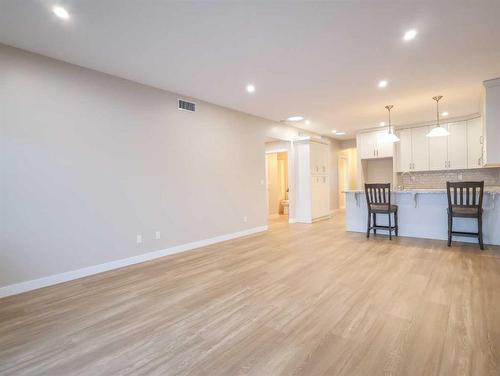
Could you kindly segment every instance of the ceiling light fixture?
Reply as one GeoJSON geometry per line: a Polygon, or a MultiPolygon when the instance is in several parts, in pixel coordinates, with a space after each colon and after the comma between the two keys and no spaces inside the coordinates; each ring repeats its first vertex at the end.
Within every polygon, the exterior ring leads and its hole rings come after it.
{"type": "Polygon", "coordinates": [[[252,84],[248,84],[246,87],[246,91],[249,93],[254,93],[255,91],[255,86],[252,84]]]}
{"type": "Polygon", "coordinates": [[[385,107],[388,111],[388,133],[383,135],[381,139],[382,142],[392,143],[399,142],[400,140],[394,133],[394,131],[391,125],[391,109],[395,106],[391,105],[386,105],[385,107]]]}
{"type": "Polygon", "coordinates": [[[446,111],[445,111],[441,113],[441,116],[445,117],[449,115],[450,114],[446,111]]]}
{"type": "Polygon", "coordinates": [[[291,116],[287,118],[287,120],[292,122],[296,122],[304,120],[304,117],[303,116],[295,115],[293,116],[291,116]]]}
{"type": "Polygon", "coordinates": [[[442,98],[444,96],[439,95],[432,98],[432,99],[436,101],[436,111],[437,121],[436,126],[425,136],[430,137],[439,137],[448,136],[449,134],[448,130],[440,125],[439,120],[440,122],[439,114],[440,116],[439,109],[439,102],[442,98]]]}
{"type": "Polygon", "coordinates": [[[59,6],[54,6],[52,9],[53,13],[60,18],[63,19],[67,20],[70,17],[68,12],[63,8],[59,6]]]}
{"type": "Polygon", "coordinates": [[[311,121],[309,120],[305,120],[305,124],[308,125],[312,124],[311,123],[311,121]]]}
{"type": "Polygon", "coordinates": [[[379,80],[378,86],[379,88],[383,88],[387,87],[388,83],[388,81],[386,80],[381,80],[380,82],[379,80]]]}
{"type": "Polygon", "coordinates": [[[404,42],[405,41],[409,41],[412,40],[416,37],[417,33],[418,32],[414,29],[412,29],[407,31],[406,31],[403,37],[404,42]]]}
{"type": "Polygon", "coordinates": [[[381,122],[380,121],[379,126],[384,126],[387,124],[385,122],[381,122]]]}
{"type": "Polygon", "coordinates": [[[346,132],[344,131],[337,131],[334,133],[338,136],[341,136],[346,134],[346,132]]]}

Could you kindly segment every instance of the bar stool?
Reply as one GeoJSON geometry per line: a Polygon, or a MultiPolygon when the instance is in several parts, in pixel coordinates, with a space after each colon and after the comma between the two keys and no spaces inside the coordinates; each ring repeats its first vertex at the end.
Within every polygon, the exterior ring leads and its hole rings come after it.
{"type": "Polygon", "coordinates": [[[448,210],[448,246],[451,246],[452,238],[454,236],[477,237],[479,242],[480,249],[484,250],[482,230],[482,206],[484,190],[484,181],[478,182],[447,182],[448,210]],[[458,218],[470,218],[477,219],[478,225],[478,233],[468,232],[453,231],[453,218],[458,218]]]}
{"type": "Polygon", "coordinates": [[[367,202],[368,213],[367,236],[368,239],[372,229],[376,235],[377,229],[388,230],[390,240],[392,240],[392,231],[394,231],[396,236],[398,236],[398,205],[391,205],[391,194],[390,184],[365,184],[365,194],[367,202]],[[377,225],[377,214],[388,214],[388,226],[377,225]],[[394,216],[395,225],[392,227],[391,212],[394,216]],[[371,223],[371,218],[373,214],[373,226],[371,223]]]}

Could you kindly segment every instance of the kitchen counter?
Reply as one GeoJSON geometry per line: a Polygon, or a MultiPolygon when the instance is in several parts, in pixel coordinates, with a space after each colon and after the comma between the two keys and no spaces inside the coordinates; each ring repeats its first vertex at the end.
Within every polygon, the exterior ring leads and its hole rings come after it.
{"type": "MultiPolygon", "coordinates": [[[[399,229],[400,236],[447,240],[447,206],[448,208],[446,189],[421,188],[417,189],[398,190],[392,191],[391,203],[398,205],[399,229]]],[[[500,245],[500,199],[496,198],[500,191],[500,186],[486,186],[483,201],[483,235],[485,244],[491,244],[500,245]]],[[[366,232],[367,208],[364,190],[346,190],[346,227],[347,231],[366,232]]],[[[454,218],[454,231],[460,231],[477,232],[477,220],[454,218]]],[[[387,225],[387,215],[379,215],[376,221],[382,225],[387,225]]],[[[453,237],[454,240],[469,242],[477,242],[475,238],[453,237]]],[[[377,230],[383,234],[387,231],[377,230]]]]}
{"type": "MultiPolygon", "coordinates": [[[[399,189],[393,190],[390,192],[399,194],[400,193],[446,193],[446,188],[411,188],[407,189],[399,189]]],[[[485,186],[485,193],[500,193],[500,186],[485,186]]],[[[364,190],[346,190],[342,193],[364,193],[364,190]]]]}

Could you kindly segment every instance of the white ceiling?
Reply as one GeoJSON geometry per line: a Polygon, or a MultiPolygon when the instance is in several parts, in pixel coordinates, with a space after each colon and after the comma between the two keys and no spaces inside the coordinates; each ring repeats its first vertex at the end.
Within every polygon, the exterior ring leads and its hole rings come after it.
{"type": "Polygon", "coordinates": [[[69,11],[72,19],[64,21],[54,16],[50,9],[57,1],[41,0],[36,1],[2,0],[0,4],[0,42],[69,62],[274,120],[280,120],[295,114],[305,115],[313,123],[299,126],[328,135],[332,129],[347,130],[349,139],[355,130],[373,127],[386,119],[385,104],[394,104],[393,122],[397,124],[414,123],[434,119],[433,95],[444,94],[442,108],[455,117],[478,112],[482,81],[500,76],[500,0],[406,1],[283,2],[265,1],[239,2],[186,2],[121,0],[79,1],[61,0],[57,3],[69,11]],[[411,27],[418,30],[417,38],[411,42],[402,42],[402,34],[411,27]],[[389,85],[385,90],[377,89],[377,81],[387,78],[389,85]],[[256,91],[252,96],[244,90],[247,83],[255,83],[256,91]]]}

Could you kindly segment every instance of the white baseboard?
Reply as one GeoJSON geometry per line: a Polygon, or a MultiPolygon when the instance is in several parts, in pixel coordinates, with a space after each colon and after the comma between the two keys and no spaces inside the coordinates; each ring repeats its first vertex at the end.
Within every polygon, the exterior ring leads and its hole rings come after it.
{"type": "Polygon", "coordinates": [[[268,230],[268,226],[261,226],[233,233],[193,242],[175,246],[162,250],[154,251],[127,258],[96,265],[58,274],[48,276],[15,284],[5,286],[0,288],[0,298],[18,294],[29,291],[65,282],[119,268],[182,252],[245,236],[268,230]]]}

